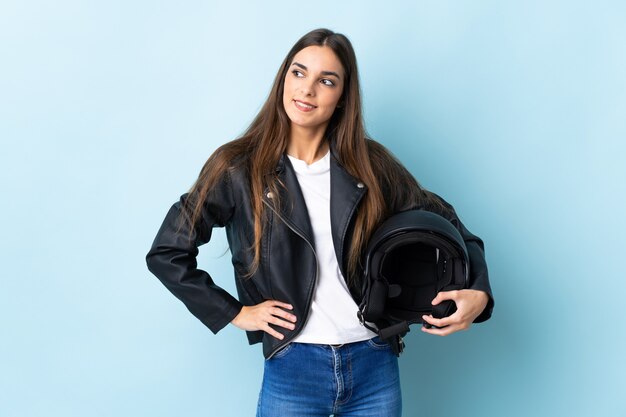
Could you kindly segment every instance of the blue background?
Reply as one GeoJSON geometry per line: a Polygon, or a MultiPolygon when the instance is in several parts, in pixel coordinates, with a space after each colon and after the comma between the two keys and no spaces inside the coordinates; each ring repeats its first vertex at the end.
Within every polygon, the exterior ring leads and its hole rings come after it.
{"type": "MultiPolygon", "coordinates": [[[[260,345],[248,346],[244,332],[231,325],[215,336],[186,310],[146,268],[144,258],[170,205],[190,187],[213,149],[241,133],[261,107],[280,63],[292,44],[308,30],[324,26],[347,35],[355,46],[360,70],[368,133],[392,150],[422,184],[452,202],[469,229],[484,239],[496,304],[493,320],[445,338],[422,334],[417,327],[407,335],[408,350],[400,357],[405,416],[626,416],[624,389],[624,284],[626,89],[626,7],[621,1],[510,1],[312,2],[36,1],[4,0],[0,5],[1,260],[0,321],[0,415],[5,417],[56,416],[254,416],[264,364],[260,345]]],[[[229,292],[236,294],[226,240],[221,228],[201,250],[199,262],[229,292]]]]}

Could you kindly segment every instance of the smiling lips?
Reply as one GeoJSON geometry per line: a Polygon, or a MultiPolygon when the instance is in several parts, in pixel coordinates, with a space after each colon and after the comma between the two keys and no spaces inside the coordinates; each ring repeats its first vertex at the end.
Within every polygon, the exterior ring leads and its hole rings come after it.
{"type": "Polygon", "coordinates": [[[317,107],[310,104],[296,100],[293,100],[296,107],[297,108],[302,111],[304,112],[308,112],[311,111],[317,107]]]}

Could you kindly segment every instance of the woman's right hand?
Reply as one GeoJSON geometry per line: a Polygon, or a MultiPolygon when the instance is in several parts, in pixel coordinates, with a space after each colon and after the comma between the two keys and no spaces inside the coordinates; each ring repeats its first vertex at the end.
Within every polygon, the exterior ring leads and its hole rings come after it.
{"type": "Polygon", "coordinates": [[[268,300],[253,306],[243,306],[240,312],[231,322],[234,325],[243,330],[251,331],[262,330],[275,337],[282,340],[285,336],[269,326],[269,323],[292,330],[295,328],[296,316],[282,309],[283,308],[290,310],[294,308],[289,304],[274,300],[268,300]],[[289,320],[287,321],[280,318],[282,318],[289,320]]]}

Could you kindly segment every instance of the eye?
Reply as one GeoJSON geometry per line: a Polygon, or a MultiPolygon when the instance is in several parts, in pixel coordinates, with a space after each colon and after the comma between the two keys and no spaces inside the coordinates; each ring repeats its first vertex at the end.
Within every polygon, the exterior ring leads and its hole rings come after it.
{"type": "Polygon", "coordinates": [[[299,77],[298,74],[303,74],[298,70],[292,70],[291,72],[297,77],[299,77]]]}
{"type": "Polygon", "coordinates": [[[322,79],[322,83],[323,81],[325,85],[330,86],[335,86],[335,83],[329,79],[322,79]]]}

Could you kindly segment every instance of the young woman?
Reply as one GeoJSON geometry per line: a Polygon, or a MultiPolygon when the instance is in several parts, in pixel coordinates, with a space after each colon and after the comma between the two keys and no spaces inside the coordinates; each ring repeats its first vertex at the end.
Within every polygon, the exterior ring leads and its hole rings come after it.
{"type": "Polygon", "coordinates": [[[250,345],[262,342],[265,361],[263,381],[258,404],[257,416],[401,416],[401,398],[397,357],[387,342],[359,323],[357,316],[362,276],[360,260],[370,235],[382,221],[394,213],[415,208],[429,209],[447,217],[460,231],[467,245],[472,268],[470,289],[439,293],[433,303],[448,299],[455,301],[458,310],[450,317],[439,319],[424,316],[424,320],[441,328],[422,329],[429,334],[447,335],[489,318],[493,304],[481,240],[462,225],[451,206],[440,197],[423,189],[399,161],[381,145],[365,136],[356,59],[351,43],[344,35],[323,28],[306,33],[290,50],[279,69],[268,99],[243,136],[221,146],[209,157],[193,187],[171,206],[146,258],[148,267],[187,308],[215,334],[229,323],[246,331],[250,345]],[[238,298],[219,287],[207,272],[197,268],[198,247],[210,240],[212,227],[225,227],[232,256],[238,298]]]}

